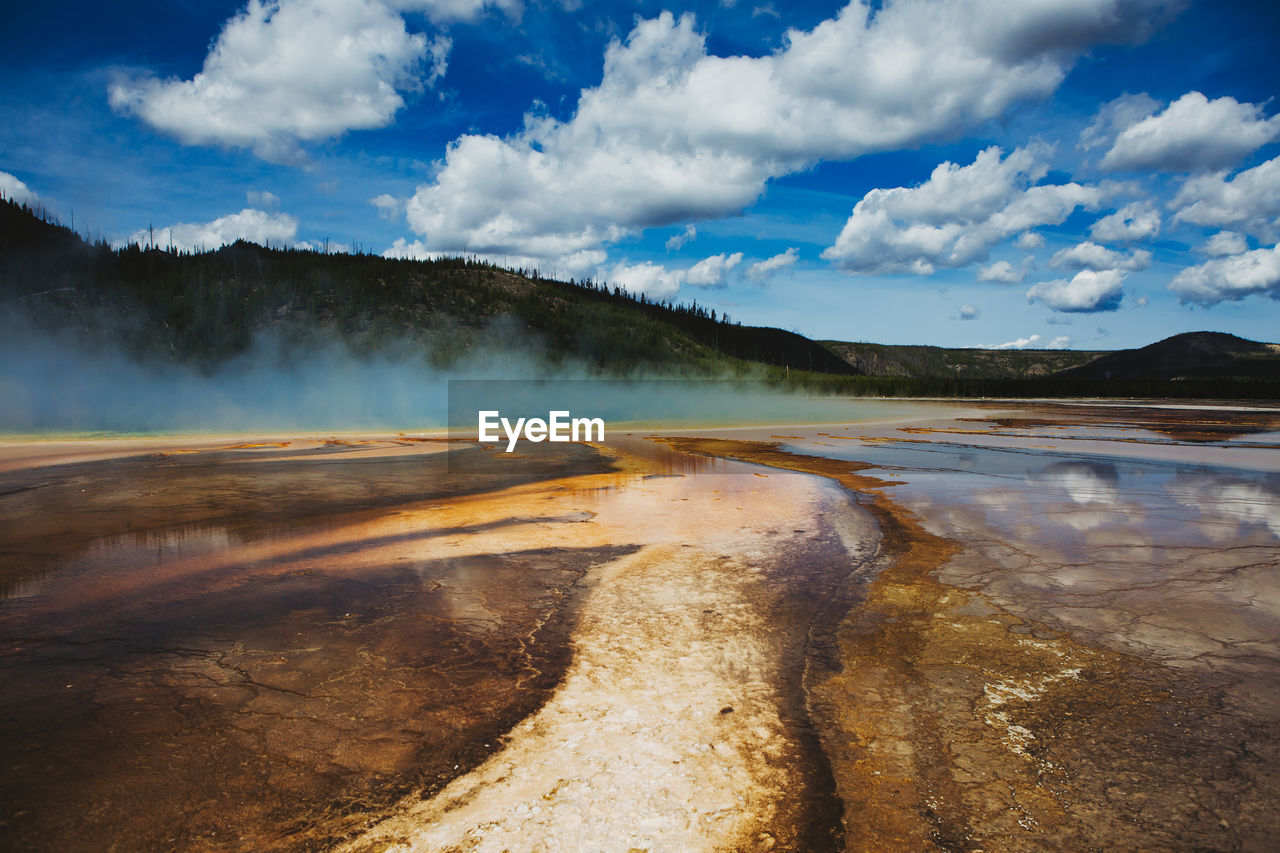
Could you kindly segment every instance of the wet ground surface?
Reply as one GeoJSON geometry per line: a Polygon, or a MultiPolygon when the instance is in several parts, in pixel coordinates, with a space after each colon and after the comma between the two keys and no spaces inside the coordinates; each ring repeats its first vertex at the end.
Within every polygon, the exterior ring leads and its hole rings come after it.
{"type": "Polygon", "coordinates": [[[630,446],[645,453],[637,479],[581,490],[573,499],[594,513],[592,528],[579,533],[610,538],[628,530],[643,549],[593,574],[574,638],[575,658],[553,698],[509,734],[502,752],[431,799],[406,803],[405,810],[354,841],[350,850],[606,850],[841,849],[841,811],[801,686],[811,629],[875,537],[864,516],[852,509],[837,488],[786,472],[766,473],[730,462],[690,466],[687,456],[662,460],[661,447],[635,442],[630,446]]]}
{"type": "Polygon", "coordinates": [[[415,803],[436,809],[434,850],[464,844],[478,825],[520,850],[539,839],[591,838],[602,849],[637,847],[837,849],[841,810],[801,686],[810,626],[850,571],[850,554],[875,534],[836,488],[798,476],[724,470],[747,466],[680,455],[637,437],[608,455],[583,445],[509,457],[473,450],[478,459],[450,468],[439,445],[401,441],[270,442],[115,457],[9,468],[2,489],[5,599],[0,604],[0,720],[0,846],[21,849],[327,849],[347,838],[360,850],[416,835],[415,803]]]}
{"type": "Polygon", "coordinates": [[[586,448],[503,472],[495,467],[457,482],[446,474],[443,454],[361,455],[370,445],[336,442],[302,449],[259,447],[162,454],[30,469],[5,475],[3,505],[4,600],[0,604],[0,668],[4,729],[0,744],[0,845],[8,849],[320,849],[412,790],[432,790],[484,758],[509,727],[535,709],[556,684],[568,660],[578,583],[591,567],[632,551],[628,546],[544,547],[453,556],[433,542],[521,524],[581,523],[582,517],[456,519],[437,526],[423,517],[472,492],[611,468],[608,461],[586,448]]]}
{"type": "Polygon", "coordinates": [[[1280,823],[1267,804],[1280,789],[1280,484],[1275,432],[1254,432],[1248,447],[1225,440],[1206,448],[1198,416],[1222,428],[1230,415],[1182,411],[1178,430],[1194,435],[1195,446],[1171,443],[1170,414],[1105,411],[1092,431],[1080,406],[1043,409],[881,429],[798,430],[756,441],[683,443],[687,449],[820,474],[843,483],[866,501],[886,535],[884,557],[866,598],[838,631],[843,669],[809,685],[845,809],[850,849],[1272,849],[1280,835],[1280,823]]]}
{"type": "Polygon", "coordinates": [[[1272,805],[1280,780],[1280,437],[1274,412],[1041,405],[922,407],[897,421],[618,438],[602,449],[570,445],[507,457],[453,445],[477,458],[450,468],[441,443],[410,439],[219,442],[68,454],[31,445],[0,458],[0,847],[8,849],[693,850],[901,850],[1274,849],[1280,826],[1272,805]]]}

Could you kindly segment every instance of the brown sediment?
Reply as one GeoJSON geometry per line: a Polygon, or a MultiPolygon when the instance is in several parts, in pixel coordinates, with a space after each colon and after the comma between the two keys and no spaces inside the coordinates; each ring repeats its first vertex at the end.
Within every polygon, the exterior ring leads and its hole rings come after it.
{"type": "Polygon", "coordinates": [[[961,422],[990,424],[1004,428],[1024,428],[1066,426],[1071,425],[1070,422],[1043,418],[1025,417],[992,417],[988,418],[956,417],[956,421],[961,422]]]}
{"type": "MultiPolygon", "coordinates": [[[[1071,441],[1104,442],[1136,444],[1158,444],[1177,445],[1184,441],[1217,442],[1232,438],[1233,434],[1216,433],[1207,431],[1197,431],[1193,433],[1188,431],[1167,439],[1155,439],[1132,436],[1065,435],[1025,432],[1004,436],[1009,437],[1036,439],[1050,439],[1061,442],[1071,441]]],[[[936,427],[900,427],[899,430],[906,433],[925,435],[948,435],[991,436],[993,431],[936,427]]],[[[1231,446],[1246,448],[1274,448],[1272,444],[1237,442],[1231,446]]],[[[1084,426],[1084,424],[1058,424],[1062,428],[1073,426],[1084,426]]]]}
{"type": "Polygon", "coordinates": [[[464,476],[429,446],[378,458],[349,448],[230,451],[40,468],[5,478],[0,550],[15,557],[0,646],[0,736],[0,846],[34,848],[316,849],[358,832],[350,849],[530,849],[554,839],[594,849],[1002,849],[1260,849],[1279,832],[1259,764],[1280,765],[1274,733],[1232,718],[1198,677],[1088,644],[937,577],[962,545],[934,534],[859,463],[783,453],[775,443],[670,438],[633,455],[573,445],[512,457],[471,447],[464,476]],[[839,533],[834,515],[861,516],[835,487],[791,472],[819,475],[840,484],[880,523],[880,546],[865,524],[839,533]],[[712,456],[772,466],[768,480],[724,474],[763,473],[712,456]]]}
{"type": "MultiPolygon", "coordinates": [[[[235,591],[169,604],[169,616],[203,626],[196,632],[174,628],[142,650],[116,637],[27,638],[0,662],[6,685],[3,802],[0,839],[8,850],[215,849],[294,850],[327,848],[412,790],[432,792],[486,758],[506,731],[545,700],[565,670],[580,579],[593,565],[619,558],[629,548],[538,550],[364,571],[356,579],[324,568],[291,571],[273,581],[259,582],[254,597],[235,591]],[[457,618],[448,608],[458,597],[474,596],[489,617],[482,627],[457,618]],[[484,588],[467,587],[467,576],[488,578],[484,588]]],[[[117,624],[116,633],[130,633],[145,616],[130,613],[117,624]]]]}
{"type": "Polygon", "coordinates": [[[812,666],[805,686],[845,810],[845,841],[848,850],[1260,849],[1279,827],[1252,786],[1270,777],[1266,769],[1277,755],[1275,733],[1224,711],[1211,682],[1119,652],[1085,645],[1038,622],[1013,615],[980,593],[943,583],[933,576],[962,546],[924,530],[920,518],[890,499],[884,489],[894,484],[862,473],[867,465],[785,452],[773,443],[694,438],[665,439],[677,449],[824,476],[839,482],[879,521],[883,538],[866,598],[835,631],[838,666],[812,666]]]}
{"type": "Polygon", "coordinates": [[[248,451],[215,445],[202,452],[170,456],[161,451],[108,459],[39,465],[7,471],[0,495],[0,555],[0,594],[34,579],[98,541],[122,536],[139,542],[170,532],[217,526],[231,531],[234,537],[250,541],[282,527],[325,527],[340,514],[364,510],[386,510],[416,502],[503,489],[520,484],[612,470],[615,463],[591,447],[575,444],[556,454],[540,453],[516,467],[471,447],[444,452],[402,451],[400,455],[348,458],[337,468],[328,460],[342,449],[296,447],[248,451]]]}
{"type": "Polygon", "coordinates": [[[1,495],[0,666],[0,847],[7,849],[325,849],[413,790],[432,792],[492,754],[502,734],[546,700],[565,671],[582,579],[591,569],[634,551],[625,542],[564,545],[515,537],[495,552],[464,553],[457,543],[518,531],[581,523],[581,514],[513,513],[500,497],[482,511],[449,508],[504,491],[554,489],[564,478],[613,470],[613,462],[590,448],[573,448],[516,468],[484,467],[463,478],[447,474],[443,454],[319,463],[293,457],[239,462],[241,450],[171,458],[149,455],[35,468],[8,475],[15,488],[1,495]]]}
{"type": "Polygon", "coordinates": [[[150,455],[21,470],[0,506],[14,522],[0,530],[4,549],[17,557],[0,613],[0,767],[0,847],[27,849],[326,849],[350,835],[354,849],[376,849],[399,833],[442,832],[459,843],[513,834],[512,849],[530,849],[549,836],[612,848],[837,850],[840,806],[800,689],[808,623],[849,565],[842,540],[811,525],[814,502],[844,504],[833,488],[775,471],[768,482],[716,473],[723,463],[645,444],[640,457],[574,445],[534,451],[521,465],[480,452],[460,474],[438,452],[371,458],[334,450],[222,450],[176,459],[150,455]]]}
{"type": "Polygon", "coordinates": [[[1123,405],[1095,405],[1036,403],[1035,410],[1049,417],[995,416],[988,418],[957,418],[958,421],[986,423],[1005,429],[1018,429],[1113,426],[1128,429],[1140,429],[1159,433],[1177,441],[1202,442],[1221,442],[1247,435],[1280,430],[1280,411],[1225,407],[1220,408],[1123,405]]]}

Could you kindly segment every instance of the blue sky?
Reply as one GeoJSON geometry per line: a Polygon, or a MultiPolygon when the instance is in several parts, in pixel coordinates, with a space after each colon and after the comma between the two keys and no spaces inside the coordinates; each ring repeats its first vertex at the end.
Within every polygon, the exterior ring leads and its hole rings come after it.
{"type": "Polygon", "coordinates": [[[820,338],[952,346],[997,345],[1110,349],[1140,345],[1183,331],[1213,328],[1260,340],[1280,340],[1280,62],[1280,6],[1263,2],[1168,3],[1157,0],[900,0],[883,3],[587,3],[576,0],[293,0],[169,3],[10,5],[0,44],[0,192],[42,203],[82,233],[120,244],[151,232],[159,243],[206,249],[235,239],[415,257],[471,253],[565,277],[594,278],[677,301],[697,300],[746,323],[780,326],[820,338]]]}

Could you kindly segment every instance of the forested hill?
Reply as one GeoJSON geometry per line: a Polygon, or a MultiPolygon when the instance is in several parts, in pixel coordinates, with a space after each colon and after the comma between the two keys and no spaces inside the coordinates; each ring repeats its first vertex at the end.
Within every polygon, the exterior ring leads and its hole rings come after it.
{"type": "Polygon", "coordinates": [[[1176,335],[1139,349],[1112,351],[982,349],[826,341],[822,342],[862,374],[849,382],[864,383],[874,378],[877,393],[1007,397],[1142,397],[1280,400],[1280,346],[1248,340],[1220,332],[1194,332],[1176,335]]]}
{"type": "Polygon", "coordinates": [[[791,331],[740,325],[699,305],[674,305],[631,295],[606,283],[551,281],[531,272],[505,270],[475,259],[399,260],[366,254],[333,254],[267,247],[241,242],[209,252],[189,253],[133,245],[120,249],[85,242],[73,231],[19,204],[0,201],[0,299],[7,313],[20,313],[48,329],[72,329],[80,339],[111,341],[138,357],[213,365],[246,351],[256,336],[268,331],[298,344],[318,334],[340,337],[359,353],[391,349],[406,355],[417,353],[441,367],[500,348],[609,373],[746,374],[767,365],[769,375],[799,370],[851,376],[857,370],[821,345],[791,331]]]}
{"type": "Polygon", "coordinates": [[[1046,378],[1071,368],[1083,365],[1109,353],[1102,351],[1026,349],[945,348],[925,345],[893,345],[836,341],[823,341],[824,345],[843,358],[860,373],[873,376],[910,378],[1007,379],[1027,379],[1046,378]]]}
{"type": "Polygon", "coordinates": [[[744,326],[697,304],[677,305],[632,295],[605,282],[561,282],[467,258],[409,261],[364,254],[333,254],[239,243],[212,251],[195,253],[88,242],[38,211],[0,199],[0,336],[43,330],[86,351],[121,351],[138,362],[216,368],[268,340],[279,359],[303,359],[337,342],[355,353],[438,367],[518,362],[532,369],[605,376],[733,376],[771,379],[839,393],[927,396],[1057,397],[1063,396],[1224,397],[1280,399],[1280,348],[1216,333],[1182,335],[1139,350],[1116,352],[978,350],[813,340],[781,329],[744,326]]]}
{"type": "Polygon", "coordinates": [[[1280,379],[1280,345],[1253,341],[1233,335],[1218,332],[1200,331],[1180,334],[1138,349],[1124,350],[1107,354],[1087,363],[1063,372],[1062,376],[1074,379],[1111,380],[1154,379],[1177,381],[1189,379],[1280,379]]]}

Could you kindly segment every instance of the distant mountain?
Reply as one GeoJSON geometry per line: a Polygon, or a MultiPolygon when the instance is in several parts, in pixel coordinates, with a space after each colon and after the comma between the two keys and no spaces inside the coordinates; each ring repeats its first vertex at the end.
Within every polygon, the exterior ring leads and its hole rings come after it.
{"type": "Polygon", "coordinates": [[[1045,378],[1070,368],[1077,367],[1106,354],[1106,351],[981,349],[963,348],[946,348],[918,345],[892,345],[835,341],[822,341],[824,345],[860,373],[871,376],[925,379],[949,378],[954,379],[1024,379],[1045,378]]]}
{"type": "MultiPolygon", "coordinates": [[[[1202,331],[1176,335],[1142,348],[1117,351],[1035,350],[996,350],[824,341],[824,345],[860,373],[869,376],[924,380],[947,378],[973,380],[1047,380],[1073,389],[1079,383],[1092,383],[1098,386],[1087,393],[1108,393],[1108,388],[1123,382],[1162,383],[1208,382],[1214,380],[1229,380],[1233,382],[1280,381],[1280,345],[1252,341],[1226,333],[1202,331]]],[[[1176,392],[1178,387],[1172,385],[1168,393],[1176,392]]]]}
{"type": "Polygon", "coordinates": [[[1222,332],[1199,331],[1179,334],[1141,348],[1117,351],[1100,356],[1085,364],[1060,371],[1057,377],[1076,380],[1159,380],[1174,381],[1220,379],[1249,380],[1263,379],[1280,381],[1280,345],[1253,341],[1222,332]]]}

